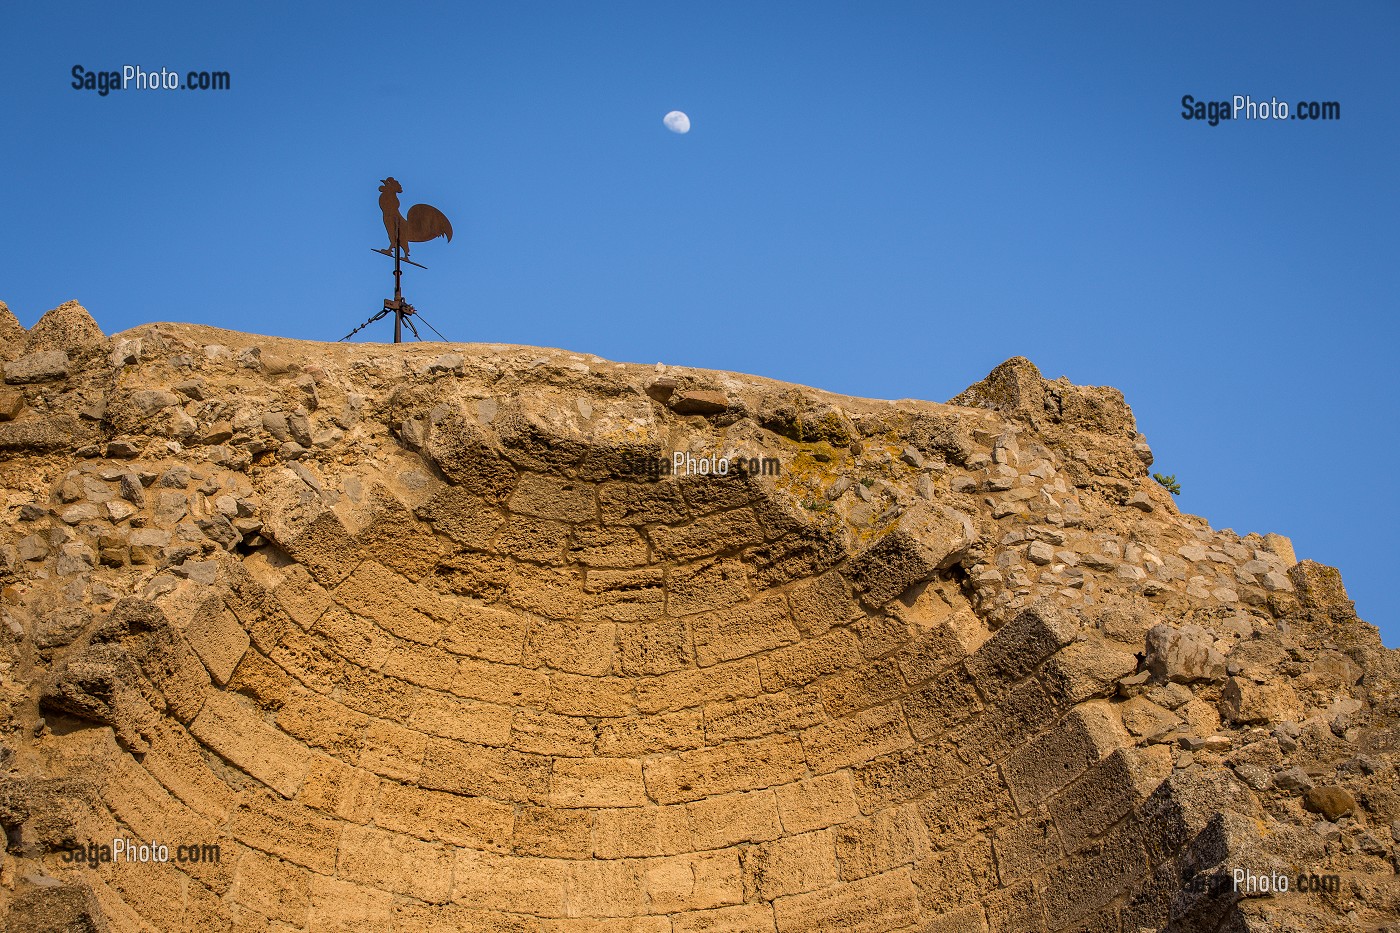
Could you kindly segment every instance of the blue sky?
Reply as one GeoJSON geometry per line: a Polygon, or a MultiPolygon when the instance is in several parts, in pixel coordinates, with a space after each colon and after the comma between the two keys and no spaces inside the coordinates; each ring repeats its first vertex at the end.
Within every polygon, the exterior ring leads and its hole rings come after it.
{"type": "MultiPolygon", "coordinates": [[[[1011,355],[1028,355],[1049,376],[1122,388],[1159,460],[1185,487],[1179,505],[1221,527],[1291,535],[1301,556],[1340,566],[1361,615],[1400,645],[1400,589],[1391,584],[1400,497],[1384,472],[1397,455],[1396,314],[1400,309],[1400,55],[1400,7],[1395,2],[1194,4],[652,3],[342,4],[311,10],[280,4],[31,4],[8,9],[0,71],[5,224],[0,225],[0,293],[26,325],[68,297],[82,301],[109,333],[155,319],[189,321],[286,336],[335,340],[374,312],[391,287],[376,204],[378,179],[392,173],[404,184],[404,206],[424,200],[449,214],[457,237],[414,249],[431,271],[408,270],[406,296],[450,339],[558,346],[618,359],[740,370],[863,396],[946,400],[1011,355]],[[70,88],[72,67],[230,71],[229,92],[82,92],[70,88]],[[1220,123],[1182,120],[1180,98],[1340,101],[1342,120],[1220,123]],[[660,117],[673,108],[691,115],[689,135],[667,133],[660,117]]],[[[385,321],[366,334],[390,339],[385,321]]]]}

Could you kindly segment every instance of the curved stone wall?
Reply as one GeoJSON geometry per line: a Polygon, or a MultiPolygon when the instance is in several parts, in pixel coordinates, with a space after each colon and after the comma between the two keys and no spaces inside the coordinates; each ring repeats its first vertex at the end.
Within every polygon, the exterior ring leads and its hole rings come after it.
{"type": "MultiPolygon", "coordinates": [[[[1333,572],[1293,560],[1284,540],[1211,531],[1143,477],[1150,454],[1114,393],[1046,382],[1014,361],[956,406],[864,402],[689,370],[667,375],[544,350],[330,347],[294,364],[301,347],[166,324],[105,344],[90,368],[31,384],[17,423],[102,400],[92,431],[67,445],[13,445],[8,694],[13,728],[0,816],[10,839],[4,879],[11,924],[117,930],[832,931],[1246,929],[1287,916],[1313,930],[1344,921],[1336,901],[1293,894],[1260,906],[1198,882],[1234,863],[1319,871],[1329,860],[1327,835],[1307,828],[1306,790],[1335,785],[1352,803],[1331,825],[1361,851],[1400,803],[1382,790],[1390,776],[1394,659],[1353,616],[1333,572]],[[765,475],[656,475],[677,449],[701,458],[738,450],[765,475]],[[83,861],[83,852],[114,838],[167,844],[171,861],[83,861]],[[1279,784],[1290,727],[1308,788],[1279,784]],[[1249,676],[1280,669],[1294,651],[1295,680],[1249,676]]],[[[1393,839],[1345,870],[1367,881],[1351,901],[1378,917],[1394,902],[1393,839]]]]}

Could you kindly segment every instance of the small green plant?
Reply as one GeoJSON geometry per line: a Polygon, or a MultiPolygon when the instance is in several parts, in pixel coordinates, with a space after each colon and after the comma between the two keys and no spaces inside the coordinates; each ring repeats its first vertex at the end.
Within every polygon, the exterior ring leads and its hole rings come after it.
{"type": "Polygon", "coordinates": [[[1181,486],[1174,474],[1168,475],[1164,475],[1160,473],[1153,473],[1152,477],[1173,495],[1180,495],[1181,491],[1181,486]]]}
{"type": "Polygon", "coordinates": [[[865,486],[866,488],[870,488],[874,486],[875,480],[869,477],[862,477],[859,481],[861,485],[865,486]]]}

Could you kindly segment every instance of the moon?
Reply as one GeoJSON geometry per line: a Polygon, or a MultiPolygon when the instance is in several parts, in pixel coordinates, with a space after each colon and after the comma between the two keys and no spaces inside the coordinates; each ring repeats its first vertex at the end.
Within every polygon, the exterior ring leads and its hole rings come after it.
{"type": "Polygon", "coordinates": [[[683,134],[688,133],[691,127],[690,119],[683,111],[670,111],[663,118],[663,123],[672,133],[683,134]]]}

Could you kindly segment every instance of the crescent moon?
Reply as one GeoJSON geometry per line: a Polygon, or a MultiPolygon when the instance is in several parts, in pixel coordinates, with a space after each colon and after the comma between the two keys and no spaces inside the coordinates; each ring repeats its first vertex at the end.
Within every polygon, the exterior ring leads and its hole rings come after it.
{"type": "Polygon", "coordinates": [[[663,123],[672,133],[683,134],[688,133],[691,127],[690,119],[683,111],[670,111],[663,118],[663,123]]]}

